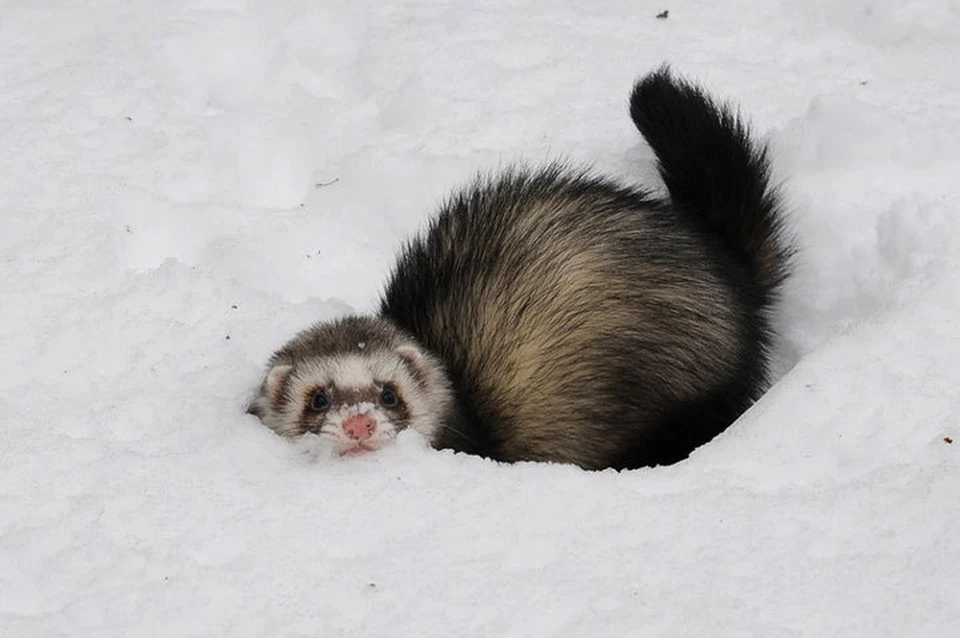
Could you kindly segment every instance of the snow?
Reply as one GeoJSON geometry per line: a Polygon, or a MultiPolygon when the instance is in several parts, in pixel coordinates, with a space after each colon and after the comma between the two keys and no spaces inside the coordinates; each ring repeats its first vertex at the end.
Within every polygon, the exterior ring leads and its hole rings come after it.
{"type": "Polygon", "coordinates": [[[3,2],[0,11],[0,215],[0,636],[954,636],[960,623],[960,180],[960,4],[955,0],[904,0],[647,4],[614,0],[591,4],[520,0],[496,3],[413,0],[392,3],[292,0],[3,2]],[[309,444],[282,441],[242,411],[272,350],[313,321],[371,309],[401,240],[422,225],[444,194],[478,170],[563,157],[630,180],[652,180],[651,156],[625,116],[631,80],[664,61],[742,107],[770,144],[800,250],[778,321],[783,334],[777,385],[732,428],[679,465],[618,473],[536,464],[507,465],[431,450],[412,433],[379,454],[329,460],[309,444]]]}

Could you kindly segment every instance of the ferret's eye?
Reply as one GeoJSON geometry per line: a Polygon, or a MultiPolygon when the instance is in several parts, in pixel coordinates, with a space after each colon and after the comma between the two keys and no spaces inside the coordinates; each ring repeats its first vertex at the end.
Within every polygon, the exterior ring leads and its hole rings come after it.
{"type": "Polygon", "coordinates": [[[389,408],[397,407],[399,403],[399,399],[394,391],[385,387],[380,394],[380,401],[383,406],[389,408]]]}
{"type": "Polygon", "coordinates": [[[317,390],[311,395],[310,408],[313,411],[320,412],[325,410],[329,407],[329,402],[323,390],[317,390]]]}

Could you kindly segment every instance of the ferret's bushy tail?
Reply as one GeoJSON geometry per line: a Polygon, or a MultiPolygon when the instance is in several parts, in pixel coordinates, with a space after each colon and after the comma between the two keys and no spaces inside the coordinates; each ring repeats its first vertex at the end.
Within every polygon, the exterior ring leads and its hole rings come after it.
{"type": "Polygon", "coordinates": [[[674,77],[666,65],[640,79],[634,87],[630,102],[630,112],[634,123],[656,154],[660,172],[675,208],[704,222],[709,229],[721,235],[738,260],[745,264],[765,292],[773,292],[786,276],[789,251],[783,238],[781,203],[775,188],[771,187],[766,146],[751,139],[749,128],[729,106],[716,103],[700,88],[688,82],[674,77]]]}

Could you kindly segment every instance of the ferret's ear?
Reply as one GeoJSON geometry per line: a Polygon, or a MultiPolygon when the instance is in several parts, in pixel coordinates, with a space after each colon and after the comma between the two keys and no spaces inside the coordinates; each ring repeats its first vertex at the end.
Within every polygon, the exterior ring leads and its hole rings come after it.
{"type": "Polygon", "coordinates": [[[411,373],[421,386],[426,385],[430,380],[431,375],[430,366],[425,354],[414,345],[405,344],[396,348],[396,352],[406,364],[411,373]]]}
{"type": "Polygon", "coordinates": [[[293,366],[289,364],[277,364],[271,368],[264,381],[261,390],[261,396],[277,411],[281,410],[285,402],[285,398],[286,389],[293,366]]]}

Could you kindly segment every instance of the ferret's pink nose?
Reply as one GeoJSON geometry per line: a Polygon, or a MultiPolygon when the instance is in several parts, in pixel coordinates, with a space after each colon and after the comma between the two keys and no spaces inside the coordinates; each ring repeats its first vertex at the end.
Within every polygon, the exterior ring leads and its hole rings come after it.
{"type": "Polygon", "coordinates": [[[351,416],[344,420],[342,427],[346,434],[353,439],[358,441],[368,439],[374,432],[376,428],[376,424],[373,418],[366,414],[359,414],[351,416]]]}

